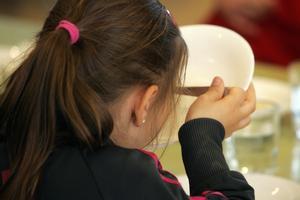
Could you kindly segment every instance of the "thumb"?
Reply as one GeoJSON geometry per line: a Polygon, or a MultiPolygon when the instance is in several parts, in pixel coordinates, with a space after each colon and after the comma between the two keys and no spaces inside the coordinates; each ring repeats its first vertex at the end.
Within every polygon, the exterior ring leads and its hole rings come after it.
{"type": "Polygon", "coordinates": [[[223,80],[219,77],[215,77],[213,80],[211,85],[206,94],[211,100],[218,100],[222,98],[224,94],[225,88],[224,89],[224,84],[223,80]]]}

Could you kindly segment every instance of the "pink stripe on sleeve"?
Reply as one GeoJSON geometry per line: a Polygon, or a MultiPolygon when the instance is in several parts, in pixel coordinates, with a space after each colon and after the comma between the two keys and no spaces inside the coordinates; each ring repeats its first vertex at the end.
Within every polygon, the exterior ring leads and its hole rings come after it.
{"type": "Polygon", "coordinates": [[[190,200],[207,200],[207,198],[205,197],[190,197],[190,200]]]}
{"type": "Polygon", "coordinates": [[[164,182],[176,185],[181,186],[180,182],[178,180],[172,179],[162,175],[161,173],[160,176],[161,178],[164,182]]]}
{"type": "Polygon", "coordinates": [[[211,191],[206,191],[201,194],[205,196],[207,195],[211,195],[220,196],[226,199],[228,198],[223,194],[221,192],[211,191]]]}
{"type": "Polygon", "coordinates": [[[2,171],[1,174],[3,184],[5,184],[8,180],[10,178],[11,174],[10,170],[4,170],[6,171],[2,171]]]}
{"type": "Polygon", "coordinates": [[[159,168],[159,164],[160,166],[159,161],[157,157],[154,153],[144,150],[140,149],[138,149],[139,151],[151,157],[154,161],[157,168],[159,168]]]}
{"type": "MultiPolygon", "coordinates": [[[[160,176],[163,181],[167,183],[176,185],[181,186],[180,182],[176,179],[177,180],[173,179],[167,177],[162,174],[161,173],[159,170],[163,170],[161,165],[159,161],[157,155],[152,152],[147,151],[140,149],[139,150],[139,151],[147,155],[153,159],[155,163],[157,169],[158,169],[160,176]]],[[[165,172],[170,174],[174,176],[175,177],[174,175],[169,172],[165,171],[165,172]]]]}
{"type": "Polygon", "coordinates": [[[227,199],[229,199],[220,192],[206,191],[201,194],[204,196],[196,197],[190,197],[190,200],[207,200],[207,198],[208,197],[205,197],[209,195],[222,197],[227,200],[227,199]]]}

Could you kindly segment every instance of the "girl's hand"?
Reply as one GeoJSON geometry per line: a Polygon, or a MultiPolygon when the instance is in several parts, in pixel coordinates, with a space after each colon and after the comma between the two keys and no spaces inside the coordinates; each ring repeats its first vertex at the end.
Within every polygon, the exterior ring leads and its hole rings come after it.
{"type": "Polygon", "coordinates": [[[225,129],[225,138],[230,137],[232,133],[247,126],[251,121],[250,115],[255,111],[256,107],[256,99],[255,90],[252,83],[247,91],[245,91],[239,88],[233,88],[229,89],[225,97],[224,96],[225,89],[223,80],[217,76],[213,81],[211,86],[208,91],[204,94],[198,97],[197,99],[190,107],[186,117],[186,122],[194,119],[201,118],[211,118],[216,120],[222,123],[225,129]]]}

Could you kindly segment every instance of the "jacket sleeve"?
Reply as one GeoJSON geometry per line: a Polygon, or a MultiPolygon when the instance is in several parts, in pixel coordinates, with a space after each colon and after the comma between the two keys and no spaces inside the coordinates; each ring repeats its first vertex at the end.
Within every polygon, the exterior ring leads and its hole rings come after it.
{"type": "Polygon", "coordinates": [[[206,195],[208,199],[222,199],[223,194],[227,199],[242,200],[250,200],[254,199],[254,190],[246,181],[242,174],[234,171],[230,171],[222,152],[222,142],[224,138],[225,131],[223,125],[217,120],[203,118],[190,121],[184,124],[179,131],[179,138],[182,149],[182,154],[185,167],[190,183],[190,192],[191,196],[195,196],[206,195]]]}

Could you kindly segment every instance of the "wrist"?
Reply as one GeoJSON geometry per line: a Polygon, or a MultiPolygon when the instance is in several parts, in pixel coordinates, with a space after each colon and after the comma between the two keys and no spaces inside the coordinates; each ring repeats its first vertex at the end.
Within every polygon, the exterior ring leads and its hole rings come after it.
{"type": "Polygon", "coordinates": [[[200,135],[205,135],[205,137],[215,137],[216,134],[219,141],[221,138],[221,142],[222,142],[225,136],[225,129],[222,123],[216,119],[204,117],[198,117],[200,118],[195,118],[189,119],[182,125],[179,131],[179,139],[182,137],[186,137],[183,135],[187,135],[188,138],[192,135],[197,135],[202,134],[200,135]]]}
{"type": "Polygon", "coordinates": [[[179,133],[179,140],[181,145],[182,151],[182,156],[186,171],[189,178],[192,182],[192,184],[196,184],[200,180],[202,180],[212,176],[218,173],[229,170],[222,152],[222,142],[224,138],[224,128],[222,124],[216,120],[208,118],[199,118],[187,122],[180,128],[179,133]],[[205,159],[205,162],[202,160],[205,159]]]}

